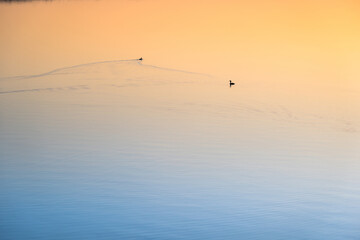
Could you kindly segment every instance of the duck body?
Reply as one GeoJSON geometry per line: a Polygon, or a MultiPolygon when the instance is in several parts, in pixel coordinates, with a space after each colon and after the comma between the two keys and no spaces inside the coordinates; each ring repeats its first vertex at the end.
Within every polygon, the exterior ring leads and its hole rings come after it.
{"type": "Polygon", "coordinates": [[[229,83],[230,87],[236,84],[230,80],[229,79],[229,83]]]}
{"type": "Polygon", "coordinates": [[[137,60],[141,61],[143,60],[143,59],[142,57],[137,60]]]}

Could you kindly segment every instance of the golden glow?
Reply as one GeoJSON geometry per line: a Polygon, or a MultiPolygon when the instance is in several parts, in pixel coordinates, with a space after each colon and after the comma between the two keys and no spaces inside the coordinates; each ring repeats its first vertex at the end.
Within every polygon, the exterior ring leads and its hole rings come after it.
{"type": "Polygon", "coordinates": [[[311,1],[307,0],[287,1],[278,0],[232,1],[124,1],[62,1],[0,4],[0,77],[15,75],[42,73],[60,67],[105,60],[143,58],[149,64],[218,75],[221,80],[231,78],[241,82],[243,86],[253,87],[259,84],[271,86],[271,91],[258,91],[254,88],[253,96],[284,101],[300,101],[299,105],[304,104],[311,105],[318,100],[341,104],[354,101],[354,97],[360,90],[360,71],[358,67],[360,60],[360,5],[355,1],[333,0],[327,1],[319,0],[311,1]],[[291,83],[286,85],[284,90],[283,83],[291,83]]]}
{"type": "Polygon", "coordinates": [[[353,69],[360,58],[360,24],[359,5],[354,1],[335,0],[331,1],[282,1],[278,0],[236,1],[172,1],[157,0],[149,1],[61,1],[12,4],[0,4],[0,11],[0,52],[1,76],[40,72],[61,66],[103,60],[132,58],[142,56],[148,61],[154,64],[204,72],[212,71],[221,74],[227,73],[231,76],[247,77],[302,78],[323,76],[328,79],[359,77],[357,71],[353,69]]]}

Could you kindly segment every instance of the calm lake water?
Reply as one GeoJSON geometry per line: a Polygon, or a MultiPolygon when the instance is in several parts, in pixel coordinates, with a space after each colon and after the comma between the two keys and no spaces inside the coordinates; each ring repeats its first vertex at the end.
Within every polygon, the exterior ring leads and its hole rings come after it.
{"type": "Polygon", "coordinates": [[[329,240],[360,239],[360,72],[355,65],[360,53],[353,43],[360,39],[357,34],[334,38],[323,44],[319,41],[339,33],[350,32],[359,25],[353,4],[335,1],[320,10],[321,1],[315,1],[273,6],[265,1],[242,3],[212,1],[206,3],[151,1],[66,1],[10,3],[0,3],[0,29],[2,33],[0,66],[0,239],[24,239],[324,239],[329,240]],[[310,23],[299,23],[285,10],[306,8],[312,5],[317,12],[297,13],[297,19],[307,19],[310,23]],[[289,28],[284,19],[298,23],[298,33],[283,33],[289,28]],[[334,12],[339,20],[330,31],[322,21],[332,19],[334,12]],[[268,24],[276,30],[269,41],[261,37],[268,36],[268,24]],[[320,34],[313,36],[314,30],[325,30],[320,34]],[[230,89],[229,76],[236,83],[230,89]],[[236,9],[247,15],[238,17],[236,9]],[[314,43],[306,42],[312,35],[314,43]],[[143,56],[143,62],[134,59],[143,56]],[[257,12],[258,20],[251,16],[257,12]],[[259,30],[256,34],[250,28],[259,30]]]}

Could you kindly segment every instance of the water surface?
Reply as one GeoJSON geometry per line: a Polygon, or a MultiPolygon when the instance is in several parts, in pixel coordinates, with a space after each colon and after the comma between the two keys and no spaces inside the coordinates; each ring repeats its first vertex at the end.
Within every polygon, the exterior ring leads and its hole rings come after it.
{"type": "MultiPolygon", "coordinates": [[[[269,18],[274,23],[283,22],[273,16],[280,10],[280,17],[294,21],[283,8],[271,5],[268,13],[257,20],[247,16],[236,17],[234,9],[245,8],[251,12],[264,13],[268,6],[211,1],[207,8],[188,2],[167,4],[162,1],[120,1],[65,1],[0,4],[0,18],[18,17],[19,21],[8,22],[9,26],[0,21],[1,31],[6,34],[0,41],[4,53],[1,57],[0,102],[0,239],[328,239],[358,239],[360,235],[360,149],[360,90],[355,66],[356,48],[351,48],[358,36],[348,35],[348,50],[335,47],[325,56],[326,45],[317,49],[309,43],[301,44],[294,39],[282,42],[291,53],[286,55],[280,44],[263,40],[249,44],[257,35],[264,36],[268,33],[262,26],[269,18]],[[249,22],[242,27],[248,31],[242,36],[248,50],[242,53],[243,47],[233,48],[239,58],[235,59],[229,46],[239,46],[235,41],[207,38],[222,32],[239,40],[242,35],[217,26],[211,15],[217,9],[233,17],[219,18],[221,23],[236,23],[247,17],[249,22]],[[144,14],[149,6],[153,12],[147,12],[148,23],[135,19],[117,24],[127,14],[144,14]],[[201,34],[197,30],[209,19],[215,33],[206,28],[201,34]],[[93,10],[98,7],[106,18],[92,18],[93,10]],[[29,32],[29,43],[14,37],[29,32]],[[148,53],[143,62],[135,60],[142,55],[135,50],[148,53]],[[191,29],[191,21],[180,17],[187,11],[194,25],[191,29]],[[152,25],[142,39],[139,31],[152,25]],[[237,84],[230,89],[228,75],[237,84]],[[66,18],[62,13],[67,9],[74,9],[66,18]],[[170,22],[161,22],[161,14],[165,14],[170,22]],[[106,36],[93,38],[101,29],[106,36]],[[74,10],[88,6],[82,13],[74,10]],[[198,10],[203,19],[195,19],[198,10]],[[254,51],[260,46],[268,51],[254,51]],[[250,27],[259,31],[251,35],[250,27]],[[184,28],[171,28],[175,23],[184,28]],[[84,18],[75,18],[75,12],[84,18]],[[115,14],[115,9],[125,14],[115,14]],[[39,22],[47,17],[49,22],[39,22]],[[291,48],[291,42],[299,45],[291,48]],[[167,49],[172,53],[165,57],[167,49]],[[278,50],[277,56],[271,46],[278,50]],[[318,60],[317,68],[312,66],[318,60]]],[[[357,24],[352,17],[352,4],[344,4],[335,12],[341,21],[330,31],[315,36],[318,40],[337,32],[346,32],[357,24]],[[349,21],[348,29],[340,28],[349,21]]],[[[279,30],[273,37],[274,41],[284,35],[289,26],[285,25],[270,25],[279,30]]],[[[335,1],[319,12],[326,20],[334,8],[335,1]]],[[[298,22],[299,35],[310,30],[298,22]]],[[[345,38],[331,39],[327,44],[341,43],[345,38]]],[[[301,7],[322,5],[316,0],[313,5],[305,1],[301,7]]],[[[324,29],[321,20],[315,27],[324,29]]],[[[317,19],[312,11],[310,18],[317,19]]]]}

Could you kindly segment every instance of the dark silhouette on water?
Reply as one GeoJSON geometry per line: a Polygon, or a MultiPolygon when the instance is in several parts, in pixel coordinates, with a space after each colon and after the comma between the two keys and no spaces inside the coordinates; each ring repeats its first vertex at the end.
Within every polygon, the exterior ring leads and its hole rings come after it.
{"type": "Polygon", "coordinates": [[[143,59],[142,57],[137,60],[141,61],[143,60],[143,59]]]}
{"type": "Polygon", "coordinates": [[[233,85],[235,85],[235,83],[233,83],[230,79],[229,82],[230,87],[233,85]]]}

